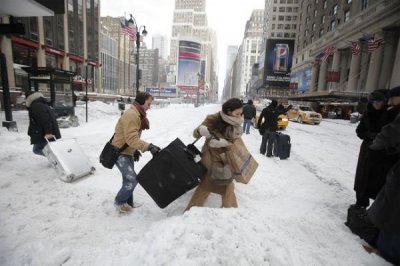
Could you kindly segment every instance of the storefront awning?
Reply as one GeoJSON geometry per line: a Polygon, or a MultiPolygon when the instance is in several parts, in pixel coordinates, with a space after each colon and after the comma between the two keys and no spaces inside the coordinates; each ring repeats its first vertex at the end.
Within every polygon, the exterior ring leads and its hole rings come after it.
{"type": "Polygon", "coordinates": [[[288,96],[288,100],[295,101],[300,101],[321,102],[355,102],[364,101],[367,99],[368,93],[366,92],[354,92],[334,91],[322,91],[324,92],[319,92],[305,93],[293,95],[288,96]]]}

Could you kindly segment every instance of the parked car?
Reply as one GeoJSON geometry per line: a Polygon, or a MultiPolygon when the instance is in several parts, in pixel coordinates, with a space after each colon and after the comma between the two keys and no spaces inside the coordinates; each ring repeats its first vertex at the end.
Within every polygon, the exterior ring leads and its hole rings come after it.
{"type": "MultiPolygon", "coordinates": [[[[285,130],[288,125],[289,122],[288,117],[286,114],[282,114],[278,116],[278,129],[283,130],[285,130]]],[[[262,111],[265,107],[265,105],[263,104],[257,104],[256,106],[255,104],[256,110],[256,117],[253,121],[254,127],[257,128],[257,126],[258,120],[262,111]]]]}
{"type": "Polygon", "coordinates": [[[318,125],[320,124],[322,120],[322,116],[321,114],[314,111],[311,107],[305,106],[295,106],[293,107],[288,112],[288,116],[289,120],[296,121],[300,123],[305,123],[318,125]]]}

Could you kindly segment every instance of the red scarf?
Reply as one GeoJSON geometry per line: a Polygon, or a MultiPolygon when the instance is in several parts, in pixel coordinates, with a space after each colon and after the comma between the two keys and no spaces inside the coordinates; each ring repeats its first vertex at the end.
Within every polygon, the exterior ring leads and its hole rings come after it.
{"type": "Polygon", "coordinates": [[[146,113],[145,111],[140,104],[135,101],[133,104],[136,109],[137,109],[140,114],[141,124],[141,130],[149,129],[149,121],[146,117],[146,113]]]}

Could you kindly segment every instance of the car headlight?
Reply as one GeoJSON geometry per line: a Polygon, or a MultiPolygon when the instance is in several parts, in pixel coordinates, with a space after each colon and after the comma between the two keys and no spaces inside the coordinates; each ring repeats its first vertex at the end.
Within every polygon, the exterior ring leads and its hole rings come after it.
{"type": "Polygon", "coordinates": [[[282,121],[287,122],[289,120],[286,118],[282,118],[282,121]]]}

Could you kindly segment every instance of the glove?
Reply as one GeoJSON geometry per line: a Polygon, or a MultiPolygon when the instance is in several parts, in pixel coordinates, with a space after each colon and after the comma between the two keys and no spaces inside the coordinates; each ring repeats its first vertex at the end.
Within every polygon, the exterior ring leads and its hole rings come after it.
{"type": "Polygon", "coordinates": [[[198,133],[202,136],[207,137],[205,138],[209,138],[211,135],[207,127],[203,125],[200,125],[197,130],[198,130],[198,133]]]}
{"type": "Polygon", "coordinates": [[[160,147],[156,146],[152,144],[150,144],[148,148],[148,149],[151,153],[153,156],[161,150],[160,147]]]}
{"type": "Polygon", "coordinates": [[[140,151],[138,150],[136,150],[133,155],[133,158],[135,162],[138,162],[141,156],[142,156],[140,151]]]}
{"type": "Polygon", "coordinates": [[[44,138],[48,139],[46,140],[50,140],[54,139],[55,141],[56,137],[52,134],[45,134],[44,138]]]}
{"type": "Polygon", "coordinates": [[[233,144],[225,139],[221,139],[217,140],[218,139],[212,139],[211,141],[210,139],[209,146],[212,148],[218,148],[227,147],[233,144]]]}

